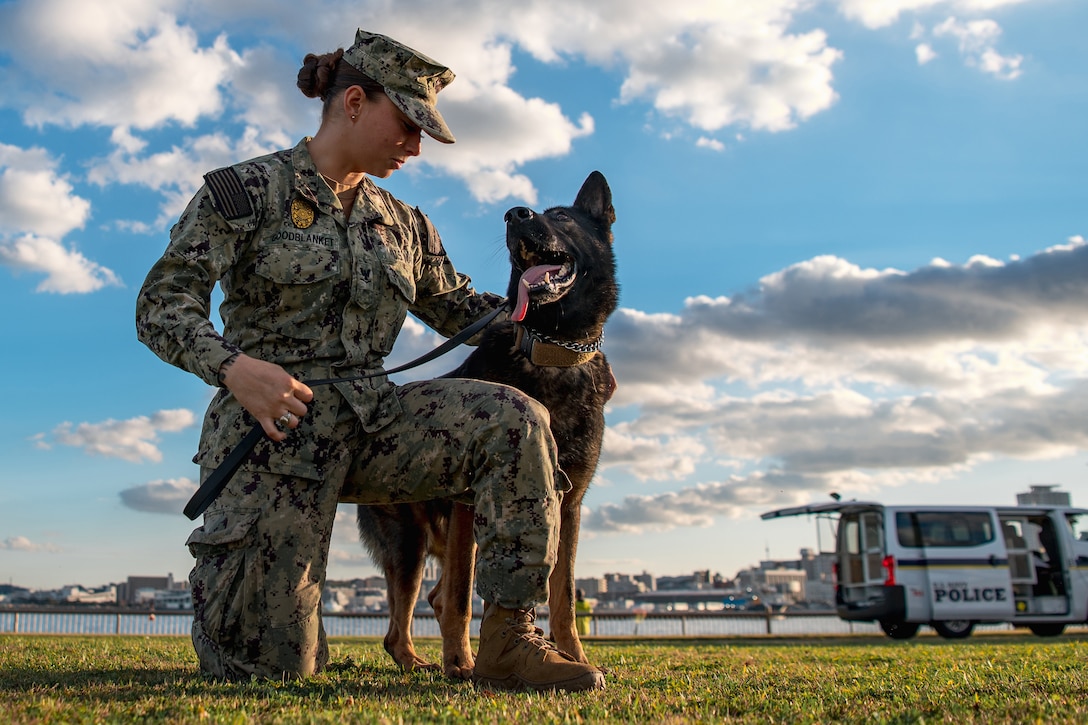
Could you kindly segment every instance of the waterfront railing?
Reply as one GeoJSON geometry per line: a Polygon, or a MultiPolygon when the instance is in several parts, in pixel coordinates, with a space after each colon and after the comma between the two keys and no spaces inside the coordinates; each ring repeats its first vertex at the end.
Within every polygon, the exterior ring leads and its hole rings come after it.
{"type": "MultiPolygon", "coordinates": [[[[589,614],[589,637],[700,637],[882,634],[876,623],[842,621],[834,611],[806,610],[781,612],[723,611],[708,612],[700,611],[643,612],[636,611],[602,611],[589,614]]],[[[169,636],[190,635],[193,611],[179,610],[148,611],[125,608],[100,608],[14,607],[0,609],[0,634],[164,635],[169,636]]],[[[327,634],[334,637],[382,637],[387,632],[388,613],[326,613],[322,617],[327,634]]],[[[429,612],[416,612],[413,622],[413,637],[438,637],[440,632],[433,614],[429,612]]],[[[1011,629],[1007,624],[979,625],[976,631],[1011,629]]],[[[471,622],[471,634],[479,636],[479,614],[471,622]]],[[[547,630],[547,613],[538,618],[538,625],[547,630]]],[[[1084,630],[1084,626],[1068,628],[1084,630]]]]}

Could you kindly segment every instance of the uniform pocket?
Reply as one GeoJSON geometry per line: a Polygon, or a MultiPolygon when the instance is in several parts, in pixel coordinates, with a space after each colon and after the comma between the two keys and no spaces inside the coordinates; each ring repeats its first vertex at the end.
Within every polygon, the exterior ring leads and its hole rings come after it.
{"type": "Polygon", "coordinates": [[[394,262],[386,267],[387,274],[392,285],[404,298],[407,303],[414,303],[416,295],[416,288],[415,281],[412,275],[412,267],[410,263],[404,260],[396,259],[394,262]]]}
{"type": "Polygon", "coordinates": [[[247,535],[257,521],[259,514],[258,509],[223,509],[207,515],[203,526],[193,531],[186,543],[195,558],[201,558],[241,548],[244,544],[247,535]]]}
{"type": "Polygon", "coordinates": [[[340,253],[335,250],[312,246],[270,245],[260,250],[255,261],[254,271],[258,279],[253,281],[263,286],[258,295],[265,312],[254,321],[261,327],[285,336],[300,339],[320,339],[328,333],[324,328],[327,309],[333,301],[333,286],[340,274],[340,253]]]}
{"type": "MultiPolygon", "coordinates": [[[[314,451],[312,438],[304,432],[294,432],[284,443],[274,444],[264,438],[258,442],[253,455],[245,460],[239,467],[238,471],[264,472],[316,481],[323,477],[322,471],[313,461],[314,451]]],[[[223,444],[207,435],[203,439],[211,442],[200,448],[192,461],[203,468],[214,469],[221,465],[232,449],[228,446],[238,444],[234,443],[223,444]]],[[[231,441],[240,441],[235,435],[231,441]]],[[[239,501],[250,500],[240,496],[239,501]]]]}
{"type": "Polygon", "coordinates": [[[331,277],[339,272],[339,251],[317,246],[301,246],[274,244],[262,248],[255,261],[255,270],[258,275],[278,284],[311,284],[331,277]]]}
{"type": "Polygon", "coordinates": [[[389,356],[411,304],[416,300],[416,284],[411,260],[401,257],[392,249],[381,247],[378,251],[378,262],[384,271],[385,285],[380,291],[380,308],[372,319],[369,337],[372,342],[372,349],[384,356],[389,356]]]}
{"type": "Polygon", "coordinates": [[[192,532],[186,543],[191,553],[197,560],[190,578],[197,617],[201,628],[216,642],[228,650],[235,640],[254,624],[247,615],[247,603],[255,591],[259,591],[255,528],[260,513],[254,509],[225,509],[207,515],[204,525],[192,532]]]}

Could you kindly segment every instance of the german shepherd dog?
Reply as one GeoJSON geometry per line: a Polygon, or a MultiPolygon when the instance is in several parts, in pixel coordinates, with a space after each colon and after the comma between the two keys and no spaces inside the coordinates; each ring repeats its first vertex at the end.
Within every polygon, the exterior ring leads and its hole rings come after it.
{"type": "MultiPolygon", "coordinates": [[[[604,325],[618,302],[611,228],[615,218],[610,189],[603,175],[595,171],[586,179],[572,207],[554,207],[540,214],[526,207],[511,208],[505,216],[511,271],[507,298],[514,302],[510,320],[490,325],[481,335],[480,344],[460,366],[444,376],[485,380],[515,386],[550,409],[551,431],[557,444],[559,465],[573,486],[562,498],[560,537],[557,564],[549,580],[550,635],[558,648],[583,662],[588,662],[575,628],[574,566],[580,525],[580,507],[597,465],[605,426],[603,409],[617,385],[600,346],[604,325]]],[[[428,597],[439,621],[443,642],[443,671],[450,677],[468,679],[472,673],[475,658],[468,642],[475,552],[471,506],[444,500],[415,503],[358,507],[357,517],[361,540],[387,580],[390,624],[383,646],[405,670],[439,668],[416,655],[411,636],[411,623],[428,554],[441,565],[441,577],[428,597]]]]}

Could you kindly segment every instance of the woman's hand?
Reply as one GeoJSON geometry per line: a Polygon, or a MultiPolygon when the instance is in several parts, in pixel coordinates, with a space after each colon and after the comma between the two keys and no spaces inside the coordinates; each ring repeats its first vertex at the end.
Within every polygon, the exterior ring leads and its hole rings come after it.
{"type": "Polygon", "coordinates": [[[277,442],[285,439],[287,435],[283,428],[296,428],[308,410],[305,404],[313,400],[313,392],[308,386],[292,377],[278,365],[247,356],[243,352],[221,373],[221,380],[239,402],[259,423],[268,437],[277,442]]]}

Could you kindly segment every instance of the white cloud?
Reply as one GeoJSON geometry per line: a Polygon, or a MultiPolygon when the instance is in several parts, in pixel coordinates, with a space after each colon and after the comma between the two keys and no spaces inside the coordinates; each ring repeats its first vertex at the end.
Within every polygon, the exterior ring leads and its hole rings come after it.
{"type": "MultiPolygon", "coordinates": [[[[621,502],[605,504],[582,516],[583,528],[591,532],[620,533],[636,533],[646,530],[663,530],[679,527],[709,527],[717,517],[739,517],[749,506],[781,502],[781,497],[766,492],[783,484],[787,477],[779,476],[768,476],[749,481],[734,479],[724,483],[704,484],[652,495],[630,495],[621,502]]],[[[795,482],[791,481],[785,487],[798,488],[795,482]]]]}
{"type": "Polygon", "coordinates": [[[25,149],[0,143],[0,263],[14,270],[45,274],[45,279],[36,287],[39,292],[70,293],[92,292],[104,286],[120,284],[120,280],[114,272],[88,259],[76,249],[66,247],[58,241],[72,231],[83,227],[90,215],[91,203],[76,194],[70,180],[58,171],[58,161],[42,148],[25,149]]]}
{"type": "Polygon", "coordinates": [[[182,512],[185,505],[198,488],[198,483],[182,476],[182,478],[156,481],[122,490],[119,494],[122,504],[134,510],[151,513],[178,514],[182,512]]]}
{"type": "Polygon", "coordinates": [[[999,456],[1033,460],[1069,456],[1088,447],[1088,425],[1080,412],[1088,405],[1088,293],[1081,281],[1088,272],[1088,246],[1080,236],[1036,254],[1003,262],[979,254],[960,266],[941,260],[914,271],[864,269],[834,257],[819,257],[763,277],[758,288],[726,298],[693,297],[681,315],[650,315],[622,308],[609,322],[607,351],[620,385],[612,404],[625,417],[607,431],[600,466],[614,477],[624,472],[642,481],[664,480],[674,471],[689,480],[721,467],[745,473],[667,494],[639,495],[593,510],[586,524],[604,532],[701,524],[751,505],[787,504],[832,490],[848,492],[945,479],[999,456]]]}
{"type": "Polygon", "coordinates": [[[517,168],[531,161],[565,155],[571,151],[573,140],[593,133],[594,119],[584,114],[576,124],[566,119],[558,105],[535,99],[525,99],[506,88],[443,106],[443,113],[459,140],[453,145],[429,144],[425,151],[426,163],[441,168],[464,181],[477,200],[491,204],[512,196],[534,205],[537,200],[536,191],[528,177],[515,172],[517,168]]]}
{"type": "Polygon", "coordinates": [[[87,3],[76,0],[40,0],[9,5],[0,16],[0,35],[6,52],[17,60],[18,83],[10,77],[7,84],[28,125],[83,125],[120,126],[147,129],[169,122],[191,125],[203,117],[217,115],[223,108],[221,84],[238,60],[222,34],[202,48],[196,33],[169,13],[174,3],[149,3],[142,0],[118,0],[108,3],[87,3]]]}
{"type": "Polygon", "coordinates": [[[67,233],[84,226],[90,214],[90,202],[76,195],[70,181],[57,171],[58,163],[46,150],[39,148],[24,149],[0,143],[0,235],[8,236],[13,233],[29,233],[61,239],[67,233]]]}
{"type": "Polygon", "coordinates": [[[949,9],[957,12],[970,13],[984,12],[1007,6],[1039,1],[1037,0],[837,0],[840,11],[847,17],[860,22],[870,29],[885,27],[894,23],[904,14],[949,9]]]}
{"type": "Polygon", "coordinates": [[[74,249],[66,248],[54,240],[30,235],[25,235],[18,238],[0,241],[0,262],[16,271],[26,271],[45,274],[46,278],[36,287],[37,291],[67,294],[92,292],[108,285],[121,285],[120,278],[112,271],[88,259],[74,249]]]}
{"type": "MultiPolygon", "coordinates": [[[[836,99],[832,67],[843,58],[820,28],[799,32],[791,29],[809,4],[800,0],[726,1],[677,0],[666,5],[609,0],[588,4],[575,0],[535,0],[514,5],[475,0],[453,3],[413,0],[361,9],[345,0],[325,7],[330,19],[349,11],[357,24],[395,35],[455,68],[459,78],[440,97],[440,105],[460,141],[454,146],[427,144],[420,162],[461,179],[479,202],[491,204],[510,198],[536,203],[537,189],[520,169],[532,161],[570,154],[577,140],[596,132],[596,121],[584,111],[519,91],[515,50],[549,64],[586,63],[618,76],[615,101],[646,104],[698,131],[714,132],[730,126],[783,132],[831,107],[836,99]]],[[[301,97],[292,83],[301,55],[351,44],[350,25],[318,19],[299,25],[295,4],[280,0],[262,4],[259,21],[243,5],[209,2],[119,0],[104,7],[68,0],[43,0],[0,7],[0,36],[12,59],[5,82],[9,103],[21,108],[28,124],[97,125],[110,127],[117,151],[90,173],[96,183],[139,183],[158,190],[165,199],[153,227],[162,228],[176,217],[207,169],[291,144],[316,129],[320,104],[301,97]],[[181,148],[157,149],[140,133],[172,124],[191,126],[210,121],[222,122],[224,131],[196,133],[181,148]],[[243,46],[255,31],[263,38],[255,46],[243,46]],[[242,126],[242,131],[226,130],[227,122],[242,126]],[[176,167],[175,179],[163,172],[176,167]]],[[[946,10],[974,14],[1028,0],[838,0],[841,13],[873,29],[889,25],[904,14],[946,10]]],[[[970,64],[1000,78],[1016,78],[1024,58],[996,52],[993,20],[972,20],[934,30],[935,37],[955,36],[970,64]]],[[[919,64],[936,57],[932,43],[916,46],[919,64]]],[[[695,143],[719,151],[722,145],[704,134],[695,143]]],[[[128,221],[125,228],[147,228],[147,221],[128,221]]]]}
{"type": "Polygon", "coordinates": [[[891,487],[908,484],[935,484],[954,472],[950,469],[941,474],[912,472],[908,475],[882,471],[878,479],[863,472],[847,471],[832,475],[799,475],[776,470],[744,476],[734,476],[724,481],[694,485],[677,490],[650,495],[631,495],[616,503],[609,503],[582,514],[583,535],[598,533],[639,533],[649,530],[659,531],[676,528],[713,526],[720,518],[749,518],[753,509],[763,509],[808,503],[833,491],[846,491],[863,496],[878,486],[891,487]]]}
{"type": "Polygon", "coordinates": [[[588,4],[573,0],[533,3],[527,22],[520,5],[512,7],[511,14],[493,32],[514,42],[546,63],[575,58],[625,73],[618,98],[625,103],[647,100],[659,111],[704,131],[714,131],[734,123],[764,130],[783,130],[828,107],[835,101],[830,68],[841,56],[840,52],[827,46],[824,31],[816,30],[801,34],[791,33],[788,27],[804,5],[796,0],[770,0],[759,3],[736,0],[709,3],[687,0],[665,4],[624,2],[616,0],[588,4]]]}
{"type": "Polygon", "coordinates": [[[23,536],[14,536],[6,539],[0,542],[0,550],[16,551],[23,552],[37,552],[58,553],[62,549],[52,544],[42,544],[36,543],[23,536]]]}
{"type": "MultiPolygon", "coordinates": [[[[181,146],[172,146],[169,150],[140,154],[146,145],[134,136],[126,135],[125,140],[108,157],[94,161],[88,173],[88,182],[104,186],[115,183],[142,185],[162,193],[164,200],[154,224],[155,228],[166,228],[178,218],[195,192],[203,183],[203,175],[210,170],[274,151],[275,147],[263,144],[256,129],[250,128],[234,141],[221,132],[186,138],[181,146]]],[[[124,221],[118,223],[128,228],[147,229],[148,225],[138,221],[124,221]]]]}
{"type": "Polygon", "coordinates": [[[705,137],[700,137],[696,142],[696,146],[700,148],[704,148],[718,152],[725,151],[725,145],[720,141],[716,139],[705,137]]]}
{"type": "MultiPolygon", "coordinates": [[[[135,462],[146,460],[157,462],[163,459],[157,445],[160,433],[178,432],[195,424],[195,415],[187,409],[161,410],[151,416],[142,416],[122,421],[109,419],[100,423],[81,423],[76,426],[69,422],[63,423],[52,431],[52,439],[57,444],[81,448],[90,455],[100,455],[135,462]]],[[[48,447],[49,443],[43,438],[37,437],[40,446],[48,447]]]]}
{"type": "MultiPolygon", "coordinates": [[[[1002,33],[1000,25],[991,18],[978,18],[961,20],[956,17],[949,17],[931,28],[934,39],[951,38],[957,41],[958,50],[967,65],[999,78],[1009,80],[1020,77],[1024,58],[1021,54],[1003,55],[994,48],[1002,33]]],[[[838,0],[840,11],[847,17],[860,22],[872,30],[893,24],[906,13],[924,16],[930,13],[951,11],[960,15],[973,16],[1000,8],[1040,0],[883,0],[876,2],[869,0],[838,0]]],[[[926,42],[915,46],[915,55],[920,66],[935,60],[938,55],[932,44],[926,42]]],[[[915,19],[910,36],[914,41],[923,38],[926,33],[923,23],[915,19]]]]}
{"type": "Polygon", "coordinates": [[[273,149],[293,146],[302,134],[312,134],[316,129],[320,114],[320,103],[303,97],[292,82],[300,67],[300,58],[287,55],[269,44],[242,50],[238,62],[230,66],[227,81],[230,90],[232,115],[245,126],[249,144],[273,149]]]}
{"type": "Polygon", "coordinates": [[[1009,80],[1019,77],[1022,73],[1021,66],[1024,59],[1022,55],[1006,56],[1001,55],[992,48],[985,48],[973,63],[983,71],[999,78],[1009,80]]]}
{"type": "Polygon", "coordinates": [[[610,467],[621,466],[641,480],[681,480],[694,472],[696,462],[707,450],[697,439],[681,436],[631,435],[629,425],[619,424],[608,427],[603,445],[604,453],[600,470],[604,471],[610,467]]]}
{"type": "Polygon", "coordinates": [[[995,50],[994,46],[1002,33],[1000,26],[995,21],[988,19],[962,21],[954,17],[950,17],[933,28],[934,37],[951,37],[957,40],[959,49],[968,64],[996,77],[1009,80],[1014,79],[1020,75],[1023,55],[1003,56],[995,50]]]}
{"type": "MultiPolygon", "coordinates": [[[[794,0],[704,2],[679,0],[666,6],[609,1],[587,5],[575,0],[540,0],[512,5],[480,0],[441,4],[416,0],[362,10],[350,2],[333,3],[326,9],[329,18],[349,9],[358,24],[378,30],[404,30],[399,38],[452,66],[460,76],[439,101],[460,142],[453,147],[428,144],[421,161],[463,180],[479,201],[493,204],[510,197],[534,204],[537,190],[520,168],[532,161],[569,154],[577,140],[595,132],[595,120],[581,109],[563,109],[554,101],[516,91],[515,48],[547,63],[585,62],[622,75],[615,98],[624,103],[648,102],[661,113],[705,132],[735,125],[775,131],[787,129],[831,106],[835,99],[830,68],[842,55],[829,46],[822,30],[794,33],[788,28],[804,4],[794,0]],[[422,15],[433,21],[422,27],[416,20],[422,15]]],[[[178,183],[156,182],[155,164],[172,160],[203,164],[221,158],[191,139],[186,149],[154,149],[137,133],[175,123],[187,126],[216,119],[241,123],[255,143],[225,143],[231,149],[283,147],[316,127],[319,105],[298,95],[292,80],[302,53],[351,44],[350,32],[341,24],[317,20],[298,28],[295,5],[284,2],[263,3],[260,22],[232,4],[121,1],[101,10],[71,0],[46,0],[0,8],[0,35],[14,60],[5,83],[28,124],[98,125],[110,127],[117,151],[94,172],[95,181],[145,183],[167,196],[157,227],[168,222],[199,175],[182,163],[178,183]],[[242,47],[229,32],[235,26],[242,37],[253,34],[256,21],[268,35],[258,46],[242,47]]]]}
{"type": "Polygon", "coordinates": [[[924,65],[932,61],[938,57],[937,53],[929,44],[921,43],[915,47],[916,58],[919,65],[924,65]]]}
{"type": "Polygon", "coordinates": [[[667,115],[680,117],[697,129],[715,131],[731,125],[749,126],[756,130],[781,131],[793,128],[799,122],[829,108],[838,97],[831,85],[831,66],[841,58],[841,52],[826,46],[826,35],[819,30],[798,36],[785,34],[780,28],[771,27],[768,39],[753,35],[738,38],[724,31],[721,38],[700,37],[691,48],[679,42],[647,51],[647,57],[633,64],[621,90],[621,98],[625,103],[649,97],[657,110],[667,115]],[[713,68],[717,71],[709,74],[706,68],[713,68]]]}

